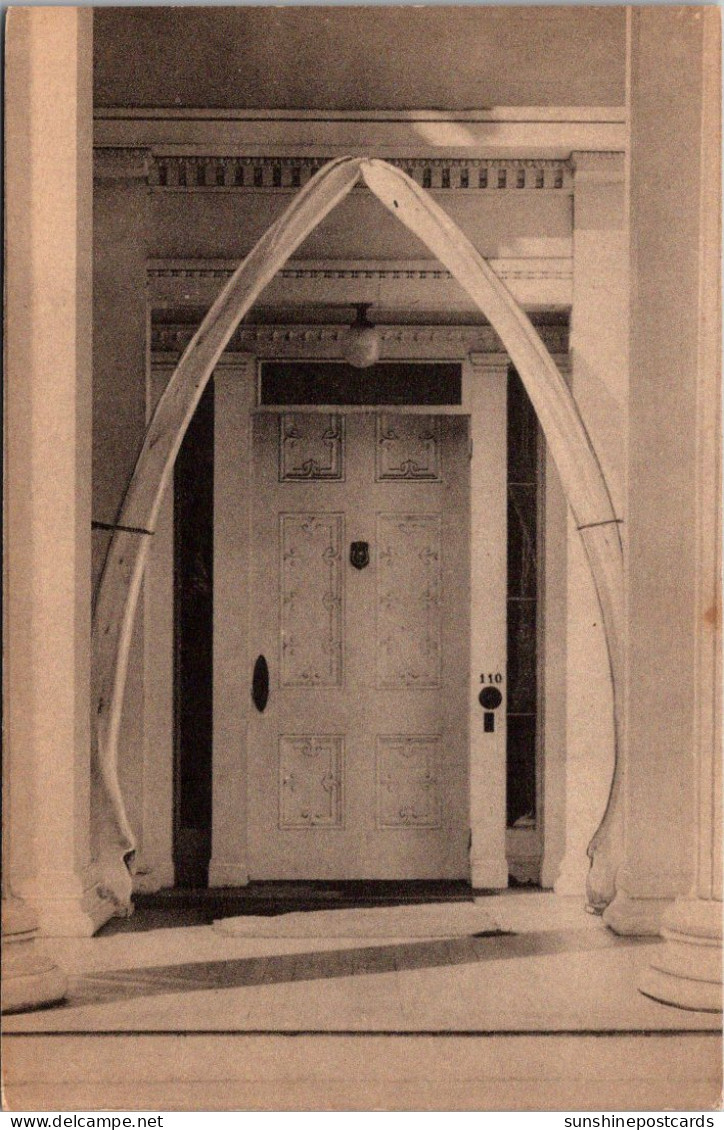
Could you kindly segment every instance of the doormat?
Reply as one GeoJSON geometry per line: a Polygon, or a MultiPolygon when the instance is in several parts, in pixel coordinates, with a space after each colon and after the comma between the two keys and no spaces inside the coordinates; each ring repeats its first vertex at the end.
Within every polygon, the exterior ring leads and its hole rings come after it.
{"type": "Polygon", "coordinates": [[[239,937],[390,938],[433,938],[495,935],[504,932],[494,918],[482,906],[471,903],[435,904],[298,912],[269,916],[241,916],[218,919],[213,922],[214,931],[227,936],[239,937]]]}

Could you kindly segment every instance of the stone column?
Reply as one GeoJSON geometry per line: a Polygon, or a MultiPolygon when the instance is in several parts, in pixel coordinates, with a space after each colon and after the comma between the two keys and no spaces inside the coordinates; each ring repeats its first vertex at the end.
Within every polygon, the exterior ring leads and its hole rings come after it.
{"type": "Polygon", "coordinates": [[[506,353],[473,353],[463,371],[463,402],[471,411],[471,672],[470,695],[470,772],[471,876],[474,889],[506,888],[509,880],[506,853],[506,747],[505,700],[498,711],[494,733],[484,733],[482,711],[478,698],[481,688],[481,674],[506,672],[506,599],[507,559],[505,551],[507,522],[506,449],[507,377],[510,361],[506,353]]]}
{"type": "MultiPolygon", "coordinates": [[[[92,10],[86,8],[13,9],[8,19],[7,240],[6,404],[8,470],[5,483],[7,527],[6,584],[6,830],[5,879],[12,893],[26,899],[46,933],[90,935],[112,912],[99,891],[90,853],[90,746],[89,723],[91,575],[91,503],[92,10]]],[[[13,1008],[58,997],[58,974],[41,961],[23,984],[24,954],[32,951],[33,918],[12,905],[7,916],[16,961],[5,988],[13,1008]]]]}
{"type": "Polygon", "coordinates": [[[722,923],[721,632],[721,469],[719,256],[721,247],[719,141],[721,134],[719,72],[719,17],[716,11],[701,10],[689,23],[685,43],[689,73],[687,86],[676,84],[677,102],[686,94],[687,112],[680,134],[667,128],[665,141],[661,140],[658,107],[666,84],[658,68],[657,42],[671,51],[665,21],[651,21],[635,10],[632,40],[632,128],[639,143],[652,148],[635,154],[632,163],[632,189],[640,215],[653,205],[642,188],[652,161],[683,162],[694,183],[676,200],[663,186],[656,193],[665,200],[675,221],[683,210],[689,223],[698,222],[698,245],[691,249],[695,257],[681,281],[690,285],[680,294],[669,293],[669,310],[681,302],[698,338],[688,362],[689,392],[695,413],[694,492],[694,571],[688,582],[694,589],[693,617],[687,626],[693,638],[693,712],[685,715],[692,722],[691,749],[695,790],[696,879],[687,897],[679,898],[664,912],[661,931],[666,944],[658,949],[639,987],[648,996],[689,1009],[722,1010],[722,923]],[[651,55],[642,34],[650,28],[656,37],[651,55]]]}
{"type": "MultiPolygon", "coordinates": [[[[150,384],[149,329],[146,270],[149,251],[149,152],[143,148],[97,148],[94,155],[93,366],[93,520],[110,525],[117,518],[146,430],[150,384]]],[[[139,844],[133,866],[143,887],[148,864],[144,855],[144,766],[143,762],[145,699],[144,666],[144,591],[140,599],[133,632],[119,743],[119,777],[128,815],[139,844]]],[[[93,531],[92,581],[95,591],[112,533],[97,527],[93,531]]]]}
{"type": "Polygon", "coordinates": [[[246,846],[247,764],[247,731],[251,701],[252,656],[249,651],[249,636],[251,557],[251,414],[255,393],[255,370],[253,358],[226,357],[214,373],[215,418],[214,485],[214,622],[213,791],[212,850],[209,877],[210,887],[245,885],[249,880],[246,846]]]}
{"type": "MultiPolygon", "coordinates": [[[[145,569],[143,585],[144,677],[143,721],[144,730],[142,823],[139,832],[139,850],[134,867],[134,890],[147,892],[174,886],[173,839],[174,708],[174,492],[172,480],[167,489],[159,511],[145,569]]],[[[155,360],[150,373],[147,415],[149,420],[175,368],[174,362],[155,360]]]]}
{"type": "MultiPolygon", "coordinates": [[[[708,115],[716,114],[718,12],[692,8],[668,9],[642,6],[630,11],[630,234],[631,285],[628,584],[629,600],[628,755],[625,858],[617,877],[617,894],[603,918],[618,934],[659,934],[663,912],[692,889],[713,896],[712,766],[721,753],[712,733],[715,642],[711,624],[716,575],[714,566],[716,457],[718,234],[717,174],[707,181],[706,170],[717,166],[719,131],[708,115]],[[699,854],[700,886],[695,884],[698,834],[702,839],[699,854]]],[[[662,968],[646,980],[655,995],[677,997],[673,985],[691,957],[696,972],[680,994],[692,1001],[702,990],[692,984],[700,976],[710,982],[721,932],[719,909],[686,902],[670,913],[662,968]]]]}
{"type": "MultiPolygon", "coordinates": [[[[628,286],[624,196],[624,157],[622,153],[574,152],[575,184],[573,215],[573,296],[570,350],[572,391],[603,468],[617,514],[624,516],[626,444],[628,286]]],[[[610,672],[599,606],[581,538],[569,514],[567,574],[568,606],[567,653],[566,851],[555,886],[556,893],[585,898],[589,864],[586,849],[604,813],[614,767],[614,737],[610,672]]],[[[596,866],[604,876],[604,897],[613,898],[613,878],[623,845],[610,842],[596,866]]]]}
{"type": "MultiPolygon", "coordinates": [[[[539,672],[542,716],[539,776],[540,814],[539,823],[542,834],[542,855],[540,863],[540,885],[545,889],[553,888],[559,875],[567,847],[570,852],[575,839],[567,840],[566,799],[568,768],[566,743],[567,715],[566,703],[567,675],[566,651],[567,643],[567,604],[568,506],[550,450],[545,446],[541,487],[544,520],[539,551],[543,566],[540,608],[542,615],[542,633],[539,637],[542,653],[539,659],[539,672]]],[[[570,362],[567,354],[556,354],[554,359],[564,378],[570,382],[570,362]]],[[[580,896],[584,887],[579,885],[575,893],[580,896]]]]}

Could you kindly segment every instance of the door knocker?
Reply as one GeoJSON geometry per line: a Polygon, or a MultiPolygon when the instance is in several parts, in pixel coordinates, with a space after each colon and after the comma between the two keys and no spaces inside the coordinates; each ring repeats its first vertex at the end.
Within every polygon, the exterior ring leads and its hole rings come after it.
{"type": "Polygon", "coordinates": [[[360,570],[366,567],[369,563],[369,543],[364,541],[351,542],[350,551],[350,561],[353,567],[360,570]]]}

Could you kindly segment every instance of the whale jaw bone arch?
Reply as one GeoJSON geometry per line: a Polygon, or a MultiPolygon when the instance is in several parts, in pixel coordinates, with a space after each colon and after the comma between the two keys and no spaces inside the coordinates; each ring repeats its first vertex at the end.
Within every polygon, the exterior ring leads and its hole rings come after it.
{"type": "Polygon", "coordinates": [[[236,327],[270,281],[312,231],[361,179],[392,214],[422,241],[465,290],[501,338],[533,404],[585,548],[602,614],[613,689],[615,746],[615,766],[607,808],[589,849],[588,899],[594,909],[601,911],[615,895],[615,874],[623,853],[622,800],[624,729],[622,702],[624,601],[623,553],[617,519],[603,472],[572,395],[548,351],[527,316],[473,245],[433,198],[401,170],[376,158],[344,157],[329,162],[307,184],[261,238],[221,290],[183,354],[153,414],[124,499],[99,586],[93,622],[93,728],[94,802],[99,806],[98,860],[104,892],[122,913],[131,910],[131,863],[136,841],[127,816],[118,774],[118,742],[133,627],[149,545],[180,446],[201,396],[236,327]]]}

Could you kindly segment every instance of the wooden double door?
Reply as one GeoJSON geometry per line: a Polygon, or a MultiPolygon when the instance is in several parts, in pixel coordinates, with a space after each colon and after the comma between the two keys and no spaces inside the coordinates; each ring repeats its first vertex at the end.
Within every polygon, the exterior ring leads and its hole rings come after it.
{"type": "Polygon", "coordinates": [[[256,702],[249,727],[247,828],[249,871],[251,879],[436,879],[469,877],[468,759],[469,617],[469,445],[467,416],[393,411],[260,412],[253,417],[253,475],[251,640],[256,702]]]}

